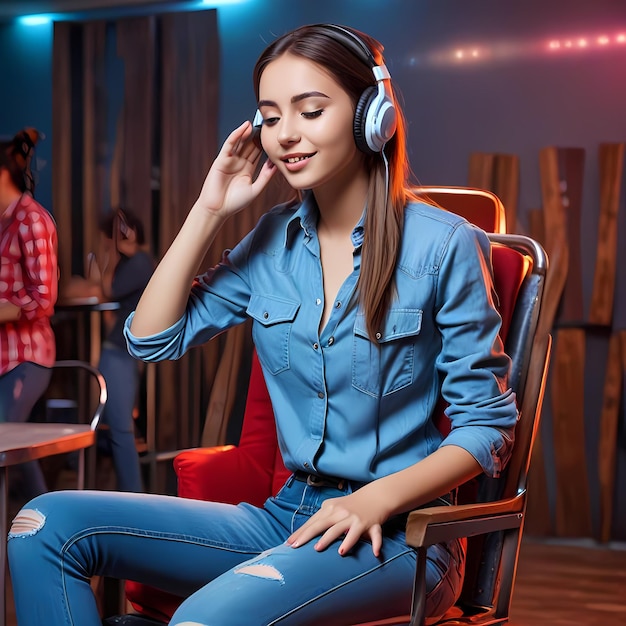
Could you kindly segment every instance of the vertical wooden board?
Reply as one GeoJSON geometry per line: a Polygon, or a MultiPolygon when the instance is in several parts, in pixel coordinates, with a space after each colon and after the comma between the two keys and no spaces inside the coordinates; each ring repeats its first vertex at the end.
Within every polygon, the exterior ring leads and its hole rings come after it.
{"type": "Polygon", "coordinates": [[[71,99],[72,87],[71,64],[71,24],[67,22],[54,22],[54,29],[52,79],[52,205],[50,208],[57,222],[58,240],[58,259],[60,274],[59,294],[63,294],[65,284],[72,276],[72,165],[71,152],[73,129],[71,99]]]}
{"type": "MultiPolygon", "coordinates": [[[[202,11],[194,13],[170,13],[159,16],[157,23],[161,36],[159,75],[160,93],[160,151],[161,158],[158,224],[158,233],[154,238],[158,243],[157,255],[163,254],[175,236],[199,192],[211,162],[217,152],[217,120],[219,92],[219,38],[217,30],[217,16],[215,11],[202,11]]],[[[182,393],[169,384],[158,388],[158,419],[166,418],[162,406],[172,407],[178,416],[184,416],[186,423],[156,441],[160,449],[191,441],[194,434],[188,424],[200,421],[194,417],[200,409],[189,400],[200,395],[199,389],[210,387],[212,383],[202,366],[201,354],[188,353],[168,371],[168,380],[176,381],[182,393]]],[[[221,354],[221,341],[213,341],[201,348],[202,353],[221,354]]],[[[221,231],[212,246],[223,250],[221,231]]]]}
{"type": "Polygon", "coordinates": [[[507,232],[514,233],[518,233],[517,217],[517,213],[519,194],[519,156],[510,154],[497,154],[495,157],[495,162],[493,186],[493,191],[500,199],[505,207],[507,228],[507,232]]]}
{"type": "Polygon", "coordinates": [[[154,130],[155,99],[156,91],[154,71],[155,63],[155,38],[154,17],[139,17],[119,20],[116,23],[118,52],[124,63],[124,94],[123,109],[120,115],[116,145],[121,147],[117,152],[120,156],[119,163],[119,205],[130,208],[141,219],[145,229],[146,241],[152,242],[152,193],[151,189],[154,130]]]}
{"type": "Polygon", "coordinates": [[[494,171],[494,154],[475,152],[470,154],[469,163],[468,182],[468,186],[482,189],[491,190],[493,185],[494,171]]]}
{"type": "Polygon", "coordinates": [[[599,149],[600,202],[600,211],[595,273],[589,319],[591,323],[606,326],[610,326],[612,322],[615,287],[617,245],[617,225],[620,196],[624,165],[624,142],[614,144],[600,144],[599,149]]]}
{"type": "Polygon", "coordinates": [[[602,408],[600,416],[600,429],[598,452],[598,471],[600,495],[600,530],[599,537],[600,541],[607,542],[611,537],[611,525],[613,513],[613,505],[615,481],[618,423],[620,404],[622,397],[623,371],[623,363],[626,357],[621,353],[626,346],[626,331],[612,333],[609,343],[609,351],[607,359],[604,386],[602,408]]]}
{"type": "Polygon", "coordinates": [[[103,193],[105,182],[105,169],[102,159],[103,147],[106,143],[106,114],[107,102],[101,91],[105,73],[106,23],[101,21],[94,21],[83,24],[83,108],[82,179],[83,183],[82,196],[82,232],[84,259],[89,252],[97,250],[99,234],[98,229],[98,220],[103,211],[103,193]]]}
{"type": "Polygon", "coordinates": [[[592,537],[592,531],[589,488],[585,447],[584,408],[584,383],[585,333],[583,329],[575,328],[567,328],[556,331],[556,341],[552,367],[552,411],[555,447],[554,451],[556,471],[556,534],[563,537],[592,537]]]}
{"type": "Polygon", "coordinates": [[[531,209],[528,211],[529,229],[529,236],[539,242],[544,248],[546,247],[545,240],[546,235],[545,230],[543,210],[541,209],[531,209]]]}
{"type": "Polygon", "coordinates": [[[581,227],[582,191],[584,171],[585,150],[581,148],[558,148],[559,178],[562,204],[564,208],[565,224],[569,249],[569,259],[568,274],[563,295],[560,322],[584,324],[584,312],[582,286],[581,227]]]}
{"type": "Polygon", "coordinates": [[[543,208],[545,241],[546,252],[550,256],[557,240],[567,242],[565,213],[562,203],[557,149],[553,147],[548,147],[541,150],[539,156],[540,174],[543,208]]]}

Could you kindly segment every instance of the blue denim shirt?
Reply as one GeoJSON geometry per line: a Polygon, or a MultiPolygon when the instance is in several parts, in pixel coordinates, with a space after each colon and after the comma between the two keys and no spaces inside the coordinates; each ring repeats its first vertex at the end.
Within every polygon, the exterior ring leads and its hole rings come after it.
{"type": "Polygon", "coordinates": [[[458,445],[471,453],[489,476],[497,476],[510,454],[517,415],[515,396],[506,383],[510,364],[498,335],[501,321],[493,301],[489,242],[486,234],[452,213],[419,202],[407,205],[402,243],[395,278],[397,293],[383,325],[373,343],[368,336],[355,289],[360,270],[363,221],[353,230],[354,269],[339,291],[327,324],[319,333],[324,301],[320,249],[316,231],[318,210],[311,194],[300,204],[280,205],[263,216],[256,227],[232,250],[225,253],[221,262],[195,281],[184,316],[168,330],[153,336],[138,339],[129,330],[132,313],[124,326],[130,353],[138,358],[151,361],[180,358],[190,347],[203,343],[232,326],[252,317],[253,336],[274,408],[281,451],[286,467],[367,482],[413,465],[443,445],[458,445]],[[452,431],[444,438],[431,419],[440,394],[448,401],[452,431]]]}

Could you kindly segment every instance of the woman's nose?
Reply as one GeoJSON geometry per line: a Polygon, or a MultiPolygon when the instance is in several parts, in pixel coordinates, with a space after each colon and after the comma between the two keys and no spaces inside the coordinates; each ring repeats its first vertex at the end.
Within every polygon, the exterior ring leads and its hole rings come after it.
{"type": "Polygon", "coordinates": [[[285,117],[281,121],[279,131],[277,138],[280,144],[285,145],[290,145],[300,140],[300,135],[295,120],[285,117]]]}

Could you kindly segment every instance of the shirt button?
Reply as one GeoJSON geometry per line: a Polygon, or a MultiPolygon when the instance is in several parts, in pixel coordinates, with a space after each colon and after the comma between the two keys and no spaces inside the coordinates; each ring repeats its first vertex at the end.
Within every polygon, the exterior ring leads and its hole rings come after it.
{"type": "Polygon", "coordinates": [[[318,350],[319,346],[319,345],[317,342],[313,344],[313,348],[314,350],[318,350]]]}
{"type": "Polygon", "coordinates": [[[305,468],[309,468],[310,466],[308,462],[304,462],[304,464],[303,464],[305,468]]]}
{"type": "Polygon", "coordinates": [[[317,392],[319,393],[317,394],[319,399],[324,399],[325,396],[323,392],[319,391],[321,392],[317,392]]]}
{"type": "Polygon", "coordinates": [[[334,341],[334,337],[330,337],[328,341],[328,345],[330,346],[333,345],[334,341]]]}
{"type": "Polygon", "coordinates": [[[318,298],[316,300],[316,304],[318,307],[321,303],[321,300],[322,299],[318,298]]]}
{"type": "Polygon", "coordinates": [[[337,309],[341,308],[342,304],[341,301],[337,301],[335,305],[335,306],[337,309]]]}
{"type": "Polygon", "coordinates": [[[268,319],[269,318],[269,314],[267,311],[263,313],[263,317],[264,319],[268,319]]]}
{"type": "Polygon", "coordinates": [[[381,340],[382,336],[381,332],[377,332],[376,334],[376,338],[379,342],[381,340]]]}

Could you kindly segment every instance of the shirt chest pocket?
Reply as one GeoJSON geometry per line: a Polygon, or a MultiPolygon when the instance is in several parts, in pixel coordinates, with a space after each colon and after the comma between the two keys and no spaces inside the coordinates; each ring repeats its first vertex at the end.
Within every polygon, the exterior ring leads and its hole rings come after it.
{"type": "Polygon", "coordinates": [[[274,375],[290,367],[289,343],[293,322],[300,306],[298,302],[262,295],[253,295],[248,306],[247,313],[254,320],[252,332],[254,342],[257,348],[259,359],[266,369],[274,375]]]}
{"type": "Polygon", "coordinates": [[[388,314],[383,328],[377,335],[374,341],[370,341],[365,325],[365,317],[361,314],[357,314],[354,330],[352,369],[352,385],[363,392],[377,397],[386,395],[410,385],[414,377],[414,368],[415,344],[420,333],[422,324],[422,309],[391,309],[388,314]]]}

